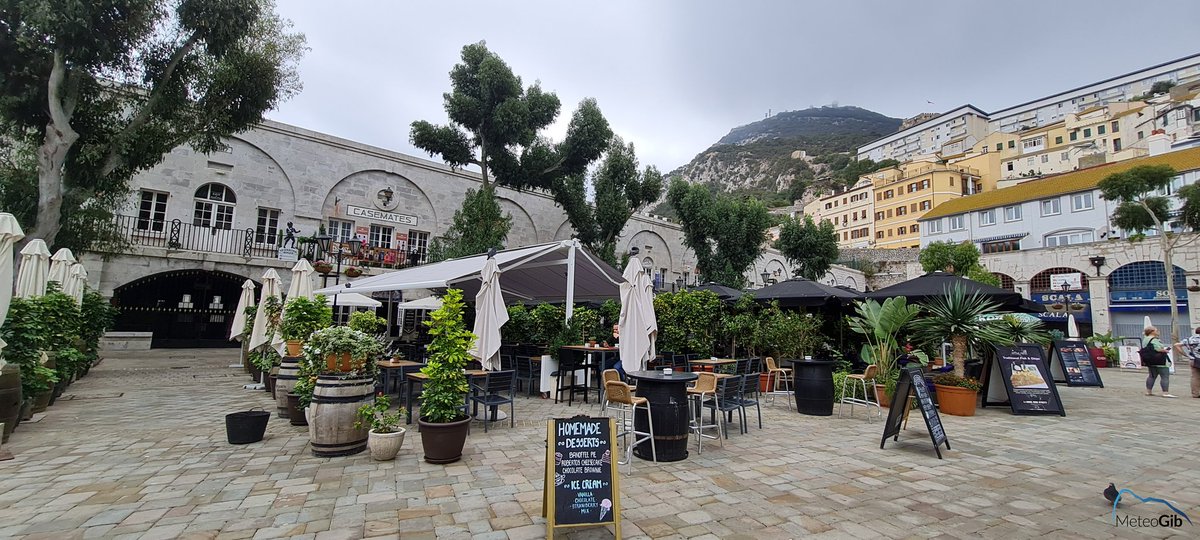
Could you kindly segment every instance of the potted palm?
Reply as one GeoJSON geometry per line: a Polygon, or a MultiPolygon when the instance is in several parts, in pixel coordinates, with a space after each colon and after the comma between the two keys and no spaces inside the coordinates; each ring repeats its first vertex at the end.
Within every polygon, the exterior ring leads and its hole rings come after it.
{"type": "Polygon", "coordinates": [[[976,395],[982,387],[978,380],[971,378],[958,376],[952,373],[945,373],[932,378],[936,391],[939,410],[944,413],[959,416],[974,416],[975,410],[976,395]]]}
{"type": "Polygon", "coordinates": [[[887,406],[899,375],[896,360],[900,350],[899,336],[917,315],[920,307],[913,305],[909,305],[904,297],[887,298],[881,303],[871,300],[862,301],[855,307],[856,315],[848,317],[847,322],[851,330],[864,336],[866,343],[862,351],[863,361],[877,366],[876,397],[881,406],[887,406]]]}
{"type": "MultiPolygon", "coordinates": [[[[996,309],[996,305],[979,293],[968,294],[962,286],[956,286],[946,290],[942,296],[934,298],[923,305],[924,316],[912,322],[912,328],[925,343],[941,343],[947,340],[953,345],[952,355],[954,374],[960,379],[965,378],[965,367],[968,349],[972,341],[983,343],[1005,343],[1006,339],[999,326],[985,317],[996,309]]],[[[971,411],[966,416],[973,415],[976,404],[976,391],[956,392],[953,386],[934,384],[939,406],[949,414],[958,414],[964,411],[971,411]]]]}
{"type": "Polygon", "coordinates": [[[373,403],[362,405],[358,410],[359,419],[354,426],[361,429],[365,426],[370,426],[367,447],[373,459],[380,461],[387,461],[395,458],[403,443],[406,430],[399,425],[406,410],[402,408],[395,412],[389,413],[390,401],[386,394],[378,393],[373,403]]]}
{"type": "Polygon", "coordinates": [[[461,458],[471,417],[465,413],[464,406],[468,385],[464,370],[468,357],[468,351],[477,337],[465,328],[462,318],[463,307],[462,290],[449,289],[443,297],[443,307],[431,313],[431,319],[425,322],[433,339],[427,348],[429,360],[421,372],[427,376],[421,396],[420,416],[418,421],[426,462],[440,464],[456,462],[461,458]]]}
{"type": "Polygon", "coordinates": [[[332,325],[332,309],[326,302],[324,296],[319,295],[312,299],[301,297],[295,298],[287,302],[280,325],[280,331],[287,344],[288,356],[297,357],[301,355],[303,343],[313,332],[332,325]]]}

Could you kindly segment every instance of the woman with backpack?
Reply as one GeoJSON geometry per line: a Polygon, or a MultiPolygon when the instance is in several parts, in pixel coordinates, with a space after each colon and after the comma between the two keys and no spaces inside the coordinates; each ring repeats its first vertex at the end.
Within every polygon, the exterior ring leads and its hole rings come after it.
{"type": "Polygon", "coordinates": [[[1158,329],[1154,327],[1146,327],[1144,331],[1141,354],[1144,364],[1148,366],[1149,372],[1146,384],[1146,396],[1153,396],[1153,386],[1156,378],[1161,378],[1160,385],[1162,392],[1162,397],[1169,398],[1177,397],[1168,392],[1169,386],[1169,368],[1166,364],[1166,346],[1159,337],[1158,329]]]}

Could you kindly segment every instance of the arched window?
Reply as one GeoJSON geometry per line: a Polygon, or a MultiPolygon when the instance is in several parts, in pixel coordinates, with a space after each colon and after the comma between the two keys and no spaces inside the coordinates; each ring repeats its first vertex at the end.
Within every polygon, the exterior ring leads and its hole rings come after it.
{"type": "MultiPolygon", "coordinates": [[[[1113,290],[1149,290],[1166,291],[1166,275],[1162,261],[1139,261],[1124,265],[1113,271],[1108,278],[1109,287],[1113,290]]],[[[1180,267],[1174,266],[1174,287],[1178,291],[1186,287],[1185,272],[1180,267]]]]}
{"type": "Polygon", "coordinates": [[[234,208],[236,204],[236,198],[234,192],[226,186],[216,183],[209,183],[200,187],[195,194],[195,205],[193,225],[199,227],[231,230],[234,217],[234,208]]]}
{"type": "Polygon", "coordinates": [[[1060,292],[1060,288],[1052,287],[1051,276],[1055,275],[1072,274],[1080,274],[1080,288],[1071,290],[1080,290],[1085,291],[1089,290],[1089,281],[1086,273],[1080,271],[1074,268],[1066,267],[1057,267],[1044,270],[1033,276],[1030,281],[1030,290],[1036,292],[1060,292]]]}
{"type": "MultiPolygon", "coordinates": [[[[1001,284],[1001,288],[1010,291],[1015,291],[1015,284],[1014,280],[1011,276],[1002,273],[992,272],[992,274],[1000,279],[1001,284]]],[[[1049,279],[1047,276],[1047,284],[1049,279]]]]}

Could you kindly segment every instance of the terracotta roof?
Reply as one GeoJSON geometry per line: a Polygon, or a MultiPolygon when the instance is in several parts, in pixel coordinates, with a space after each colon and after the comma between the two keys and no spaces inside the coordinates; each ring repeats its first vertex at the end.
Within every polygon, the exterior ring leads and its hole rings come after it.
{"type": "Polygon", "coordinates": [[[1025,182],[1015,186],[950,200],[935,207],[920,218],[921,221],[973,211],[1000,207],[1048,197],[1094,189],[1102,179],[1111,174],[1125,171],[1141,165],[1168,165],[1181,172],[1200,169],[1200,147],[1160,155],[1115,162],[1025,182]]]}

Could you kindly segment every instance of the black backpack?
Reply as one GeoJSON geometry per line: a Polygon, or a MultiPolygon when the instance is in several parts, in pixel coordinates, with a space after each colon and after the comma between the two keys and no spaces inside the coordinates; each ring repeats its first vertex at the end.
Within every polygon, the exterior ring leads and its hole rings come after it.
{"type": "Polygon", "coordinates": [[[1166,351],[1158,351],[1153,348],[1152,343],[1153,340],[1149,340],[1138,352],[1143,366],[1156,367],[1166,365],[1167,355],[1166,351]]]}

